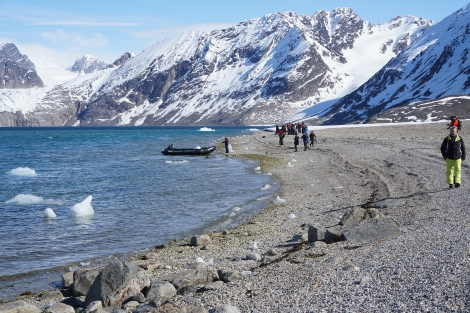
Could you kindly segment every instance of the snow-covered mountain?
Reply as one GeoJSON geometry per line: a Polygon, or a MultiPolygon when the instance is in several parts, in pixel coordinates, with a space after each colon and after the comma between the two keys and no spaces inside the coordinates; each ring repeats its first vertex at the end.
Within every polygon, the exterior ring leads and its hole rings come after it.
{"type": "Polygon", "coordinates": [[[105,62],[94,57],[90,55],[85,55],[83,56],[77,60],[75,62],[71,69],[73,72],[82,73],[86,73],[86,74],[94,72],[102,69],[107,66],[106,62],[105,62]]]}
{"type": "Polygon", "coordinates": [[[9,43],[0,44],[0,89],[12,89],[41,87],[45,86],[37,73],[34,65],[26,55],[21,54],[17,47],[13,44],[9,43]]]}
{"type": "Polygon", "coordinates": [[[414,17],[398,17],[385,24],[373,25],[359,18],[351,9],[341,8],[330,12],[320,11],[313,15],[298,15],[292,12],[268,14],[264,17],[243,22],[229,28],[203,33],[191,33],[156,44],[137,55],[124,57],[120,62],[51,88],[35,107],[27,110],[4,110],[0,115],[0,125],[230,125],[273,124],[284,120],[293,114],[321,102],[346,95],[364,83],[390,60],[411,44],[418,40],[423,32],[433,24],[429,21],[414,17]]]}
{"type": "Polygon", "coordinates": [[[470,118],[470,6],[469,4],[427,30],[399,55],[392,59],[366,82],[353,92],[338,100],[322,104],[304,111],[304,117],[313,116],[325,124],[338,124],[368,122],[396,122],[420,120],[435,120],[446,119],[452,115],[456,115],[462,118],[470,118]]]}

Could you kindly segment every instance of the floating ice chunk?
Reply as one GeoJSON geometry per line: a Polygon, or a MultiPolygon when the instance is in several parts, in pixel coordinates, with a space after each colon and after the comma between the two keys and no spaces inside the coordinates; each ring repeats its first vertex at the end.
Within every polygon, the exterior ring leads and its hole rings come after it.
{"type": "Polygon", "coordinates": [[[208,127],[201,127],[199,130],[199,131],[204,132],[211,132],[216,130],[208,127]]]}
{"type": "Polygon", "coordinates": [[[74,205],[70,210],[70,215],[74,217],[83,217],[90,216],[94,215],[94,210],[91,204],[92,199],[92,195],[91,195],[81,202],[74,205]]]}
{"type": "Polygon", "coordinates": [[[44,211],[44,218],[47,219],[53,219],[57,217],[57,216],[54,211],[50,208],[46,208],[44,211]]]}
{"type": "Polygon", "coordinates": [[[241,207],[237,206],[236,206],[232,208],[232,211],[240,211],[241,209],[241,207]]]}
{"type": "Polygon", "coordinates": [[[27,205],[41,203],[44,199],[41,197],[30,194],[18,194],[18,195],[11,199],[6,201],[6,203],[8,203],[20,205],[27,205]]]}
{"type": "Polygon", "coordinates": [[[271,185],[269,184],[264,185],[261,189],[262,190],[267,190],[271,188],[271,185]]]}
{"type": "Polygon", "coordinates": [[[295,219],[296,218],[295,214],[291,213],[288,215],[288,219],[295,219]]]}
{"type": "Polygon", "coordinates": [[[260,171],[261,170],[260,166],[257,167],[253,170],[257,171],[260,171]]]}
{"type": "Polygon", "coordinates": [[[84,267],[88,266],[92,263],[88,262],[80,262],[80,265],[84,267]]]}
{"type": "Polygon", "coordinates": [[[20,167],[13,169],[8,172],[7,173],[7,174],[17,176],[35,177],[37,175],[35,170],[28,167],[20,167]]]}
{"type": "Polygon", "coordinates": [[[168,160],[166,161],[165,162],[165,163],[170,164],[182,164],[190,162],[187,160],[168,160]]]}
{"type": "Polygon", "coordinates": [[[289,168],[293,168],[294,166],[290,163],[292,162],[288,162],[287,166],[285,167],[289,168]]]}
{"type": "Polygon", "coordinates": [[[287,202],[285,201],[287,200],[280,198],[278,195],[274,201],[275,204],[279,204],[287,202]]]}
{"type": "Polygon", "coordinates": [[[272,176],[272,173],[266,173],[266,175],[271,176],[272,176]]]}

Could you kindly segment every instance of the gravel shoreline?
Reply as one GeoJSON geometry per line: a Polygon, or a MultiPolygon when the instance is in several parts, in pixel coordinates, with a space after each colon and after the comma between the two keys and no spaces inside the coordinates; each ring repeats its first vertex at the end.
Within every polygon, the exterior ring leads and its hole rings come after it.
{"type": "Polygon", "coordinates": [[[317,141],[313,149],[294,151],[293,136],[286,136],[283,147],[279,145],[277,137],[271,132],[261,132],[251,135],[229,139],[234,149],[227,157],[242,157],[259,161],[261,173],[272,173],[281,186],[277,194],[283,203],[272,202],[257,215],[252,217],[244,224],[220,233],[210,233],[211,243],[206,249],[191,246],[188,241],[174,242],[161,249],[149,250],[153,257],[135,256],[133,262],[143,267],[158,264],[152,267],[152,277],[160,277],[179,270],[199,258],[207,261],[213,259],[213,266],[219,269],[233,270],[244,274],[241,280],[223,284],[220,288],[190,295],[177,295],[170,301],[174,308],[203,307],[208,311],[217,305],[228,304],[238,308],[240,312],[470,312],[470,245],[469,185],[470,169],[467,161],[463,163],[461,188],[449,189],[445,182],[445,164],[439,152],[440,144],[448,132],[444,123],[381,126],[329,128],[316,129],[317,141]],[[327,227],[336,225],[345,212],[353,207],[373,207],[396,220],[403,232],[399,236],[365,244],[354,245],[345,241],[330,244],[302,242],[309,225],[317,224],[327,227]],[[245,260],[249,252],[255,252],[271,261],[245,260]]]}

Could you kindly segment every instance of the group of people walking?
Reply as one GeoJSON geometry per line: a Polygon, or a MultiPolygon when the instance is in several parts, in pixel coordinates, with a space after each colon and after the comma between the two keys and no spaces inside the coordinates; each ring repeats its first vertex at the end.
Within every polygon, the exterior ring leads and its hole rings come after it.
{"type": "Polygon", "coordinates": [[[294,147],[296,153],[300,142],[299,132],[302,133],[302,141],[304,145],[304,152],[309,148],[313,148],[315,140],[316,140],[316,136],[312,129],[308,134],[308,127],[303,123],[292,123],[284,124],[280,127],[276,125],[276,133],[279,137],[279,144],[282,145],[284,144],[284,140],[286,133],[289,135],[294,135],[294,147]]]}
{"type": "Polygon", "coordinates": [[[461,123],[459,119],[455,116],[451,116],[451,122],[447,125],[450,132],[444,139],[441,145],[440,150],[443,157],[446,162],[446,181],[450,188],[456,188],[460,187],[461,183],[461,163],[465,160],[466,156],[466,152],[465,145],[463,139],[459,134],[461,127],[461,123]]]}

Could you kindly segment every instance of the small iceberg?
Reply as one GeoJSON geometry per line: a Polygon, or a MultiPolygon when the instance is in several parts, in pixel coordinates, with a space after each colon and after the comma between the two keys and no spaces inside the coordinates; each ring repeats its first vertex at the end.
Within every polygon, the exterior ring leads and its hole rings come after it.
{"type": "Polygon", "coordinates": [[[43,202],[44,199],[41,197],[30,194],[18,194],[18,195],[11,199],[6,201],[6,203],[20,205],[26,205],[37,204],[43,202]]]}
{"type": "Polygon", "coordinates": [[[17,176],[29,177],[33,177],[37,176],[36,172],[35,170],[28,167],[20,167],[13,169],[8,172],[7,173],[7,174],[17,176]]]}
{"type": "Polygon", "coordinates": [[[202,132],[214,131],[216,130],[208,127],[202,127],[198,130],[202,132]]]}
{"type": "Polygon", "coordinates": [[[280,198],[278,195],[274,201],[275,204],[281,204],[286,202],[286,200],[281,198],[280,198]]]}
{"type": "Polygon", "coordinates": [[[91,195],[81,202],[74,205],[70,210],[70,215],[73,217],[84,217],[93,216],[94,214],[94,210],[91,204],[92,199],[92,195],[91,195]]]}
{"type": "Polygon", "coordinates": [[[264,185],[261,189],[261,190],[265,191],[263,190],[267,190],[271,188],[271,185],[269,184],[264,185]]]}
{"type": "Polygon", "coordinates": [[[50,208],[46,208],[44,211],[44,219],[55,219],[57,216],[54,211],[50,208]]]}
{"type": "Polygon", "coordinates": [[[255,171],[260,171],[261,169],[259,165],[258,167],[254,168],[255,171]]]}

